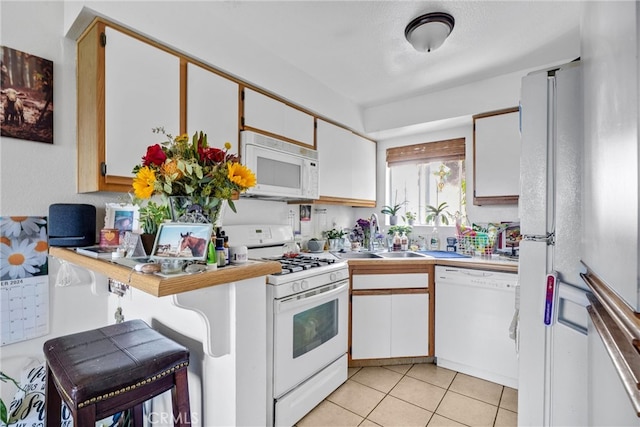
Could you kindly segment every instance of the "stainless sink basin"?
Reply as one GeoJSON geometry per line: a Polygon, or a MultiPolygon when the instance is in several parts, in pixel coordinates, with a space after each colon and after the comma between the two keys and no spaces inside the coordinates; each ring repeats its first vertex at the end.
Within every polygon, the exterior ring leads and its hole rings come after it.
{"type": "Polygon", "coordinates": [[[412,252],[384,252],[377,254],[381,257],[386,258],[424,258],[424,255],[412,252]]]}
{"type": "Polygon", "coordinates": [[[380,258],[381,253],[361,252],[345,252],[343,253],[335,253],[333,254],[342,259],[353,259],[374,258],[380,258]]]}

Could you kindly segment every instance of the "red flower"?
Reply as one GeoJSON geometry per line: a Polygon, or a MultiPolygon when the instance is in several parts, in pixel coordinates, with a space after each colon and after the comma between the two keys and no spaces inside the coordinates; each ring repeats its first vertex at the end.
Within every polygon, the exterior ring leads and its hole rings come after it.
{"type": "Polygon", "coordinates": [[[142,158],[143,162],[143,166],[149,166],[152,164],[159,166],[163,164],[167,157],[165,153],[159,144],[157,144],[148,147],[146,155],[142,158]]]}
{"type": "Polygon", "coordinates": [[[202,162],[212,164],[220,163],[224,162],[225,158],[225,151],[217,148],[211,147],[199,147],[198,150],[199,155],[202,162]]]}

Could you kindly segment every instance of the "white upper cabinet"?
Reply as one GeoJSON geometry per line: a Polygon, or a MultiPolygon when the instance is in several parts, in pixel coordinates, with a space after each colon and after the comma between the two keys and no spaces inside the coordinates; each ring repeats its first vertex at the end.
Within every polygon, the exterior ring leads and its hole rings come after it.
{"type": "Polygon", "coordinates": [[[318,119],[317,124],[317,149],[319,154],[320,168],[320,183],[319,190],[321,198],[327,200],[337,198],[351,200],[353,205],[361,204],[365,201],[372,201],[375,207],[376,191],[376,144],[371,141],[357,135],[346,129],[318,119]]]}
{"type": "Polygon", "coordinates": [[[105,31],[106,36],[105,57],[105,153],[106,173],[111,176],[132,177],[132,169],[140,160],[149,145],[162,141],[162,137],[152,133],[152,128],[163,126],[166,132],[176,136],[179,132],[180,86],[180,62],[179,58],[149,44],[107,27],[105,31]]]}
{"type": "Polygon", "coordinates": [[[480,114],[473,117],[474,127],[474,185],[473,200],[475,205],[504,204],[517,204],[520,190],[520,150],[519,108],[514,108],[480,114]]]}
{"type": "Polygon", "coordinates": [[[125,192],[131,190],[132,168],[139,163],[148,146],[162,141],[163,137],[152,133],[153,128],[163,126],[168,133],[176,135],[180,132],[180,58],[154,45],[107,26],[102,21],[96,21],[78,41],[77,78],[78,192],[110,191],[125,192]]]}
{"type": "Polygon", "coordinates": [[[224,147],[225,142],[231,143],[232,147],[230,152],[238,154],[238,134],[239,84],[192,63],[187,63],[187,133],[191,136],[198,131],[206,132],[209,146],[220,148],[224,147]]]}
{"type": "Polygon", "coordinates": [[[351,179],[351,166],[352,162],[349,155],[353,137],[353,133],[347,130],[321,120],[317,120],[317,148],[319,156],[320,168],[320,173],[319,192],[320,196],[325,196],[345,198],[352,198],[351,179]]]}
{"type": "Polygon", "coordinates": [[[244,92],[244,127],[266,132],[277,138],[286,139],[301,143],[310,147],[314,147],[314,118],[313,116],[254,90],[245,87],[244,92]]]}
{"type": "Polygon", "coordinates": [[[351,168],[352,192],[354,198],[362,200],[376,200],[376,143],[354,134],[351,152],[351,168]]]}

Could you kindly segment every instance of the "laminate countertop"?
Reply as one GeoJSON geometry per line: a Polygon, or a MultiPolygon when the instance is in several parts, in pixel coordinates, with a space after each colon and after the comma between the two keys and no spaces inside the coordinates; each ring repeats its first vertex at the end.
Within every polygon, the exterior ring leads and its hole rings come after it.
{"type": "Polygon", "coordinates": [[[79,254],[74,249],[57,247],[50,247],[49,254],[52,256],[87,269],[128,285],[157,297],[166,296],[213,286],[220,285],[277,273],[281,271],[280,263],[273,261],[249,261],[244,264],[227,266],[213,270],[191,274],[180,274],[170,277],[162,275],[140,273],[128,267],[117,264],[105,259],[95,258],[79,254]]]}

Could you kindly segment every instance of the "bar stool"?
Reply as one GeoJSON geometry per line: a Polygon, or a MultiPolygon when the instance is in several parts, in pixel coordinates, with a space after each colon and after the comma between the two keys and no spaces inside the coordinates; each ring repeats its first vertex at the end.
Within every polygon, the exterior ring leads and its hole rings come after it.
{"type": "Polygon", "coordinates": [[[142,404],[147,400],[168,390],[172,389],[173,418],[176,426],[190,425],[190,408],[188,391],[187,368],[189,361],[188,349],[165,337],[141,320],[132,320],[118,324],[48,340],[44,345],[44,353],[47,365],[46,410],[47,427],[59,427],[61,420],[61,401],[65,403],[72,413],[75,427],[93,427],[96,422],[110,415],[133,408],[133,426],[143,426],[142,404]]]}

